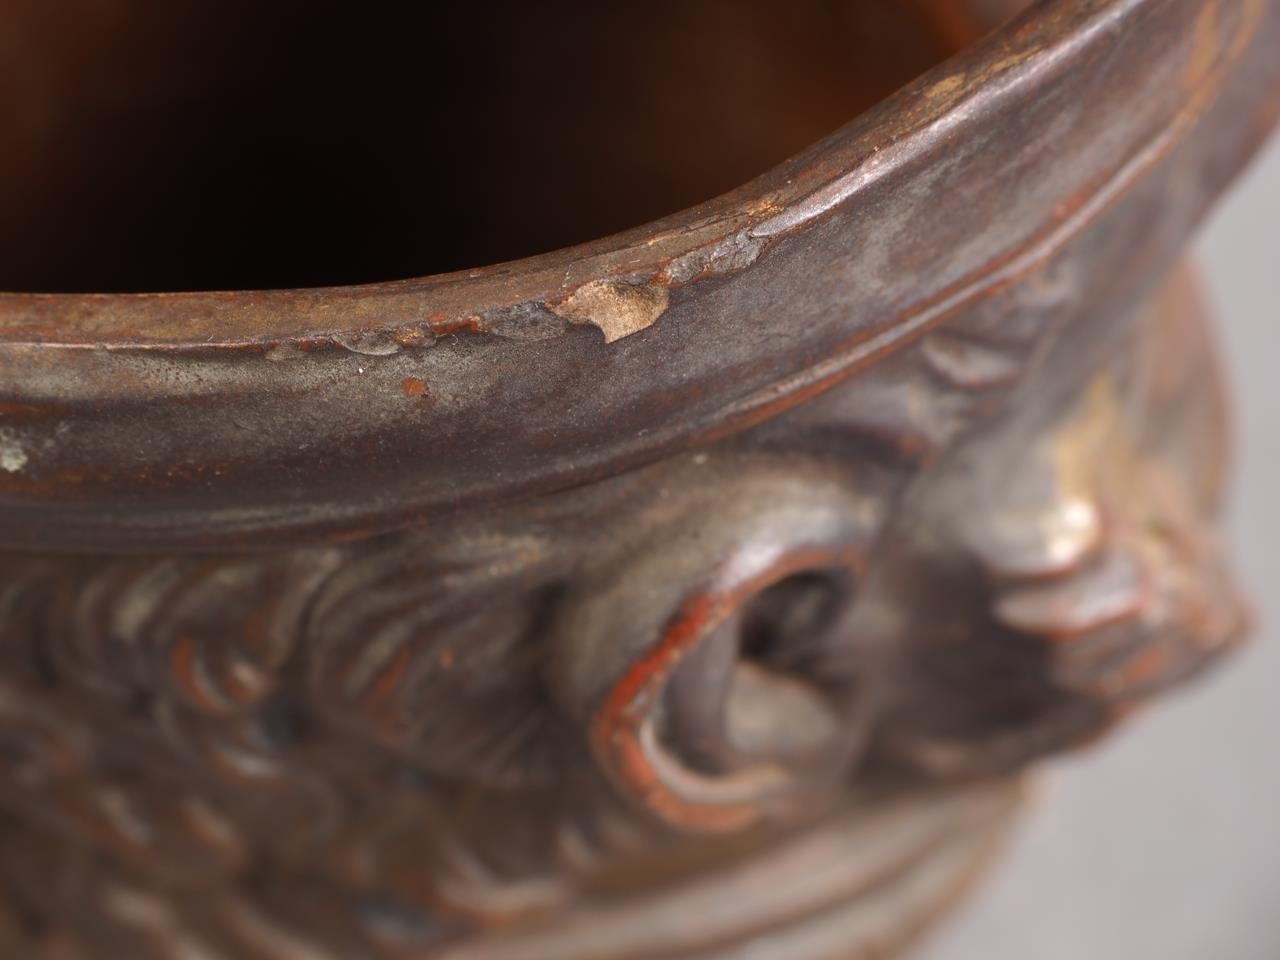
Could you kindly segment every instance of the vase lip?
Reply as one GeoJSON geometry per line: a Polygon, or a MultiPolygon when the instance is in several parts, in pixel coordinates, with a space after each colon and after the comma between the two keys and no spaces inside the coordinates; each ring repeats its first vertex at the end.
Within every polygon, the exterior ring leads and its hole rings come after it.
{"type": "Polygon", "coordinates": [[[481,270],[357,287],[164,294],[0,294],[0,549],[123,550],[277,549],[283,544],[363,538],[457,512],[572,491],[748,430],[848,381],[867,385],[888,437],[914,442],[913,424],[892,420],[936,396],[938,418],[957,408],[997,411],[994,395],[1032,368],[1035,344],[1052,335],[1102,328],[1075,322],[1091,315],[1123,323],[1180,254],[1189,231],[1275,125],[1280,8],[1269,0],[1044,0],[816,145],[737,190],[665,219],[602,240],[481,270]]]}
{"type": "Polygon", "coordinates": [[[938,64],[813,145],[735,189],[688,208],[608,236],[514,260],[419,277],[351,285],[293,288],[111,293],[0,292],[0,343],[174,348],[351,338],[380,331],[403,336],[491,332],[495,317],[522,308],[560,308],[585,287],[602,284],[670,290],[748,268],[769,244],[813,225],[833,210],[938,150],[939,140],[962,135],[1002,92],[1036,81],[1072,52],[1155,0],[1053,0],[1035,5],[960,52],[938,64]]]}

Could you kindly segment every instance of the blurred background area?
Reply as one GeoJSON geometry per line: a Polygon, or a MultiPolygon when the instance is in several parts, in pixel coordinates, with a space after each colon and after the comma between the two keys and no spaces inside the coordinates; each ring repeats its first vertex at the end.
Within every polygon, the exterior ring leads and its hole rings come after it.
{"type": "Polygon", "coordinates": [[[1258,617],[1252,645],[1183,695],[1162,702],[1098,749],[1057,763],[1041,774],[1028,816],[1006,855],[973,899],[922,949],[920,960],[1274,960],[1280,957],[1280,634],[1280,311],[1280,141],[1272,141],[1202,227],[1195,248],[1206,292],[1219,324],[1219,341],[1236,409],[1236,458],[1224,533],[1258,617]]]}

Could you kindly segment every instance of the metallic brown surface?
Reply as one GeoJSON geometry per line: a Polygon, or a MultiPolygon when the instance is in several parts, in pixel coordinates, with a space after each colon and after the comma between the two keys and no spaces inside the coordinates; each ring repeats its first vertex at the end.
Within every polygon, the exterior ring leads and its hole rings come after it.
{"type": "MultiPolygon", "coordinates": [[[[985,865],[1012,815],[1027,764],[1094,739],[1148,699],[1201,670],[1242,633],[1245,617],[1211,534],[1227,445],[1219,373],[1182,249],[1189,231],[1270,129],[1280,108],[1280,6],[1268,0],[1049,0],[978,40],[816,145],[737,190],[641,228],[534,258],[423,279],[349,287],[214,293],[0,295],[0,956],[28,957],[443,958],[463,960],[872,956],[904,947],[985,865]]],[[[939,48],[971,41],[1004,10],[904,3],[939,48]]]]}

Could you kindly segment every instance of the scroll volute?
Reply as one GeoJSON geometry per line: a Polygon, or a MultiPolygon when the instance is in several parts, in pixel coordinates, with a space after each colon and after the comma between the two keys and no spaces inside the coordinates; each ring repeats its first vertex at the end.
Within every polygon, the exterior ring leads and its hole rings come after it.
{"type": "Polygon", "coordinates": [[[825,675],[822,664],[839,643],[867,541],[866,510],[836,484],[806,484],[791,477],[750,477],[710,495],[685,495],[681,504],[656,506],[611,545],[610,556],[578,580],[556,628],[553,680],[566,706],[584,726],[595,759],[616,788],[658,818],[679,829],[708,832],[741,829],[817,794],[846,773],[861,744],[866,700],[857,684],[825,675]]]}

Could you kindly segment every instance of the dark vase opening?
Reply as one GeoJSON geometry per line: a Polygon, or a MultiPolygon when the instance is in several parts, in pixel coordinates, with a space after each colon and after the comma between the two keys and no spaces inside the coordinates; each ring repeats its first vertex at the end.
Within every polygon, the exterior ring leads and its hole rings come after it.
{"type": "Polygon", "coordinates": [[[591,240],[678,211],[740,185],[837,128],[990,27],[996,14],[953,0],[662,0],[610,3],[345,4],[227,0],[99,0],[18,0],[0,12],[0,290],[60,292],[267,288],[381,281],[481,266],[591,240]]]}

